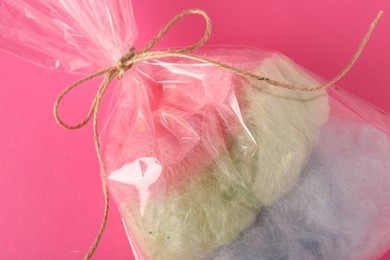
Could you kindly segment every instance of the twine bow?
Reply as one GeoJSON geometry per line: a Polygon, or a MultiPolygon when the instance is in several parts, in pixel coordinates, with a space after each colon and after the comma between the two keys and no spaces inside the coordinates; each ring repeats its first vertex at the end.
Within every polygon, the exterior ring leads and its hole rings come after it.
{"type": "Polygon", "coordinates": [[[332,85],[344,76],[354,64],[369,39],[371,34],[383,13],[383,11],[379,12],[369,28],[369,29],[352,58],[342,71],[330,81],[322,85],[311,87],[294,85],[270,79],[262,75],[257,75],[250,72],[196,55],[190,54],[190,51],[194,50],[202,46],[209,38],[211,31],[211,20],[205,11],[198,9],[191,9],[182,12],[175,16],[142,50],[138,51],[132,47],[129,52],[122,57],[115,66],[109,67],[101,70],[77,81],[64,90],[57,98],[54,105],[54,117],[58,124],[67,129],[79,129],[88,123],[93,116],[93,124],[94,140],[98,158],[101,169],[101,174],[105,205],[103,219],[98,234],[85,257],[85,259],[90,259],[98,245],[106,225],[109,209],[109,197],[106,180],[107,175],[101,152],[98,130],[98,117],[101,101],[108,87],[115,77],[121,79],[126,72],[135,64],[143,61],[167,57],[181,57],[213,65],[219,67],[246,78],[262,81],[274,86],[290,89],[305,91],[312,91],[324,89],[332,85]],[[58,107],[63,98],[73,89],[85,82],[105,74],[105,77],[101,84],[86,116],[82,121],[75,125],[71,125],[64,122],[58,114],[58,107]],[[153,47],[169,30],[172,26],[182,18],[191,14],[201,15],[205,19],[206,27],[203,37],[196,43],[187,47],[179,49],[172,49],[156,51],[150,51],[153,47]]]}

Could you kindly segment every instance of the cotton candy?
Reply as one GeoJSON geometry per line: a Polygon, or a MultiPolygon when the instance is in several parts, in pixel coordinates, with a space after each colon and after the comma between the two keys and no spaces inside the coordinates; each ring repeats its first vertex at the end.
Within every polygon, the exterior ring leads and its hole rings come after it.
{"type": "Polygon", "coordinates": [[[316,146],[296,188],[290,193],[278,200],[275,204],[263,209],[252,226],[241,233],[235,241],[210,254],[206,259],[325,259],[375,259],[387,250],[390,244],[390,192],[389,188],[390,178],[390,148],[389,135],[363,120],[343,106],[333,100],[331,104],[332,111],[329,122],[322,129],[318,145],[316,146]]]}
{"type": "MultiPolygon", "coordinates": [[[[252,224],[262,207],[271,204],[294,187],[315,143],[321,127],[326,121],[328,113],[327,95],[324,91],[311,93],[277,88],[263,84],[241,80],[222,70],[208,67],[188,69],[180,74],[180,61],[176,61],[178,65],[158,69],[159,80],[163,86],[163,91],[159,95],[160,106],[156,106],[154,111],[142,112],[143,115],[151,114],[153,126],[127,130],[135,135],[127,135],[119,148],[113,140],[117,125],[110,125],[110,142],[105,144],[108,170],[112,168],[112,162],[138,155],[139,159],[126,163],[110,173],[111,190],[118,203],[132,243],[139,257],[143,259],[194,259],[234,239],[238,233],[252,224]],[[152,140],[164,139],[164,147],[154,146],[152,140]],[[211,77],[204,77],[200,86],[196,76],[212,73],[211,77]],[[177,138],[184,141],[180,147],[174,147],[177,138]],[[164,154],[158,157],[158,149],[170,149],[164,154]],[[139,183],[146,183],[137,186],[131,176],[137,176],[139,183]],[[163,113],[171,115],[168,120],[161,120],[163,113]],[[149,147],[149,157],[146,158],[145,147],[149,147]],[[164,77],[176,79],[167,83],[164,77]],[[197,92],[185,89],[187,87],[199,90],[197,92]],[[192,146],[186,151],[186,144],[192,146]],[[171,132],[167,137],[166,128],[171,132]]],[[[314,86],[320,84],[281,54],[273,54],[261,61],[255,72],[262,73],[271,78],[295,84],[314,86]]],[[[129,117],[113,120],[123,125],[129,117]]],[[[150,87],[148,93],[155,91],[150,87]]]]}

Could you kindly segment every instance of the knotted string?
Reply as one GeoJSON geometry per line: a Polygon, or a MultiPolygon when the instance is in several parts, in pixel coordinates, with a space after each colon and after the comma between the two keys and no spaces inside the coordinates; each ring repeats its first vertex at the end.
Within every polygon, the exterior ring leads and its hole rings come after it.
{"type": "Polygon", "coordinates": [[[305,91],[313,91],[327,88],[332,85],[344,76],[353,65],[361,53],[370,37],[375,27],[384,11],[379,12],[369,28],[369,29],[352,58],[342,71],[338,75],[328,82],[319,86],[303,86],[295,85],[270,79],[262,75],[253,74],[250,72],[196,55],[188,53],[202,46],[209,38],[211,31],[211,20],[205,11],[198,9],[191,9],[182,12],[175,16],[142,50],[138,51],[133,48],[118,61],[117,65],[103,69],[77,81],[64,90],[57,98],[54,105],[54,116],[58,124],[67,129],[79,129],[88,123],[93,116],[93,129],[95,146],[101,170],[101,175],[105,204],[103,219],[98,234],[84,259],[90,259],[98,245],[102,235],[106,226],[109,209],[109,197],[106,180],[107,175],[104,163],[102,157],[98,131],[98,120],[99,108],[103,97],[109,85],[115,77],[121,79],[126,72],[135,64],[143,61],[167,57],[181,57],[213,65],[219,67],[246,78],[262,81],[274,86],[289,89],[305,91]],[[63,98],[73,89],[85,82],[105,74],[105,77],[101,84],[86,116],[82,121],[75,125],[70,125],[64,122],[60,117],[58,113],[58,107],[63,98]],[[174,24],[184,17],[191,14],[196,14],[200,15],[205,19],[206,27],[203,37],[196,43],[187,47],[179,49],[172,49],[156,51],[150,51],[153,47],[169,30],[174,24]]]}

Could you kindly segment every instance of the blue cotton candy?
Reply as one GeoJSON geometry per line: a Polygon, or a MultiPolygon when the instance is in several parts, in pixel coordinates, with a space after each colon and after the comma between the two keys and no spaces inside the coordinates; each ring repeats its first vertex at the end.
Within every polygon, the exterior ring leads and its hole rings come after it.
{"type": "Polygon", "coordinates": [[[206,258],[209,259],[295,259],[299,260],[312,259],[374,259],[381,256],[389,247],[390,243],[390,148],[389,135],[360,119],[352,112],[334,101],[330,104],[332,112],[329,121],[322,130],[318,144],[301,176],[298,186],[291,192],[272,205],[263,209],[252,226],[241,233],[235,241],[220,248],[206,258]]]}

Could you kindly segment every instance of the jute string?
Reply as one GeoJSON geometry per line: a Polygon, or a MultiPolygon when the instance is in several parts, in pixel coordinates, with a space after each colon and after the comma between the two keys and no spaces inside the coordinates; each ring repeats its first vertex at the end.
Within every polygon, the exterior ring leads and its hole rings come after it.
{"type": "Polygon", "coordinates": [[[191,9],[182,12],[175,16],[143,49],[138,51],[133,48],[118,61],[117,65],[103,69],[77,81],[65,89],[57,98],[54,105],[54,117],[58,124],[67,129],[79,129],[88,123],[93,116],[93,129],[95,146],[101,170],[101,175],[105,204],[102,223],[98,233],[94,241],[84,259],[90,259],[99,243],[106,226],[109,209],[109,195],[106,180],[107,174],[103,160],[101,150],[98,131],[98,122],[99,108],[103,97],[108,87],[115,77],[121,78],[134,64],[148,60],[169,57],[181,57],[213,65],[219,67],[246,78],[262,81],[274,86],[289,89],[305,91],[314,91],[327,88],[332,85],[344,76],[353,65],[361,53],[370,37],[375,27],[384,11],[379,12],[369,28],[369,29],[352,58],[345,67],[338,75],[328,82],[319,86],[300,86],[274,80],[261,75],[252,74],[252,73],[232,66],[208,59],[198,55],[188,53],[202,46],[209,38],[211,31],[211,20],[205,11],[198,9],[191,9]],[[63,98],[73,89],[85,82],[105,74],[105,77],[101,84],[86,116],[82,121],[74,125],[66,124],[60,117],[58,113],[58,107],[63,98]],[[206,27],[203,37],[196,43],[187,47],[179,49],[172,49],[156,51],[150,51],[153,47],[169,30],[174,24],[184,17],[191,14],[201,15],[205,19],[206,27]]]}

